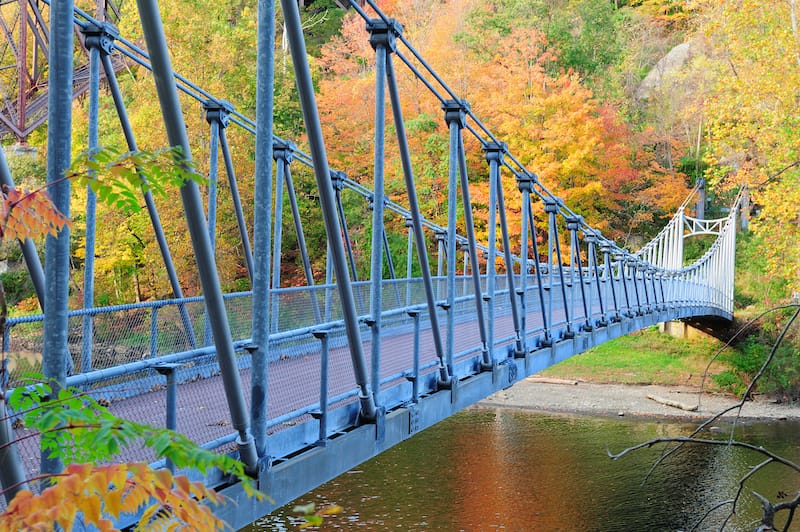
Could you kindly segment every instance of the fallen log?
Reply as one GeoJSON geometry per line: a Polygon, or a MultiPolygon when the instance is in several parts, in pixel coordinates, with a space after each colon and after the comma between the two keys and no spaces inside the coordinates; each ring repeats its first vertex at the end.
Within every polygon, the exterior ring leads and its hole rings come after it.
{"type": "Polygon", "coordinates": [[[680,409],[687,411],[698,411],[698,405],[690,405],[676,401],[672,400],[649,394],[648,393],[647,398],[664,405],[680,409]]]}
{"type": "Polygon", "coordinates": [[[543,377],[535,375],[526,378],[525,380],[529,382],[541,383],[548,384],[571,385],[576,385],[580,382],[578,380],[555,378],[543,377]]]}

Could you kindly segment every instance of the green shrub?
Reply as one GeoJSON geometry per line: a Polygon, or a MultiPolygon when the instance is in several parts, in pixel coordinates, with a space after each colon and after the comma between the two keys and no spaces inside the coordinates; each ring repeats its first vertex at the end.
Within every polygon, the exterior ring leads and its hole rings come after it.
{"type": "Polygon", "coordinates": [[[736,395],[740,395],[744,390],[743,384],[740,378],[731,370],[725,370],[712,376],[713,382],[723,390],[730,392],[736,395]]]}

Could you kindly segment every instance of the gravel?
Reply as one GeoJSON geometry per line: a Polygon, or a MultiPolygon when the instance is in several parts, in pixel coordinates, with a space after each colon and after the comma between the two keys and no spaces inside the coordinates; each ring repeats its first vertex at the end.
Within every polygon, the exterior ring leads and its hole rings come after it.
{"type": "MultiPolygon", "coordinates": [[[[727,408],[735,406],[738,402],[735,397],[713,392],[701,392],[700,388],[676,386],[605,384],[541,378],[533,376],[487,398],[479,404],[483,406],[517,408],[539,411],[610,416],[627,416],[661,418],[705,419],[727,408]],[[657,402],[648,396],[677,403],[687,408],[697,406],[696,410],[691,411],[657,402]]],[[[740,418],[747,419],[800,420],[800,404],[781,403],[758,395],[754,400],[745,402],[741,410],[740,418]]],[[[725,417],[734,417],[738,410],[732,410],[725,417]]]]}

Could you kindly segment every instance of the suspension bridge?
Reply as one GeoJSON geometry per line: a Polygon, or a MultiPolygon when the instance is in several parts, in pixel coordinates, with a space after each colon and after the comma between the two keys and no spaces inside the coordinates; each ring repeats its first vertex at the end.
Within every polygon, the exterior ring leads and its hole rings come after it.
{"type": "MultiPolygon", "coordinates": [[[[50,192],[57,207],[69,205],[69,188],[52,176],[69,166],[73,79],[73,32],[76,28],[88,56],[89,147],[99,147],[98,109],[104,97],[111,100],[130,151],[138,149],[117,76],[119,65],[136,65],[153,73],[169,145],[180,146],[190,165],[191,149],[179,93],[206,113],[211,152],[208,199],[204,203],[196,182],[186,182],[180,192],[204,296],[184,297],[152,194],[142,194],[172,288],[172,298],[110,307],[94,306],[94,233],[102,228],[91,191],[86,208],[86,258],[82,309],[68,309],[69,239],[48,239],[44,269],[30,240],[20,244],[44,314],[8,319],[4,339],[4,376],[12,388],[20,379],[8,363],[21,353],[42,353],[44,374],[108,402],[111,411],[134,420],[175,429],[207,448],[239,457],[271,501],[248,500],[240,486],[212,472],[204,480],[235,501],[214,510],[236,529],[481,399],[547,367],[611,339],[657,323],[685,318],[732,318],[735,238],[743,190],[724,219],[708,220],[691,217],[691,195],[657,237],[635,253],[621,247],[590,226],[523,165],[431,67],[404,36],[401,24],[383,14],[371,1],[350,3],[365,22],[365,35],[375,51],[375,180],[368,187],[329,167],[320,124],[296,1],[281,2],[308,136],[308,152],[272,133],[274,5],[265,0],[258,1],[258,66],[256,118],[250,118],[173,70],[156,2],[137,1],[147,52],[118,33],[114,27],[66,3],[55,2],[49,9],[48,150],[50,192]],[[450,137],[447,225],[436,225],[420,209],[395,70],[398,63],[412,72],[440,103],[450,137]],[[220,153],[252,289],[227,295],[221,291],[214,250],[220,153]],[[299,164],[314,170],[320,209],[311,215],[324,221],[328,239],[324,280],[313,273],[292,173],[299,164]],[[251,134],[255,160],[255,204],[247,207],[240,199],[227,129],[235,127],[251,134]],[[358,279],[343,196],[357,197],[372,220],[369,245],[359,251],[370,256],[370,278],[358,279]],[[404,196],[390,199],[384,190],[387,92],[404,176],[404,196]],[[281,286],[284,226],[293,228],[306,282],[301,286],[281,286]],[[478,181],[489,190],[488,238],[478,241],[469,190],[478,181]],[[464,136],[477,138],[486,162],[485,176],[468,176],[464,136]],[[717,237],[701,258],[684,265],[684,241],[698,233],[717,237]],[[408,246],[401,258],[391,255],[386,227],[403,227],[408,246]],[[503,183],[513,181],[521,219],[509,220],[503,183]],[[544,217],[534,217],[536,202],[543,206],[544,217]],[[287,225],[282,219],[286,203],[292,219],[287,225]]],[[[4,486],[51,470],[30,438],[2,456],[4,486]]],[[[12,428],[16,415],[10,411],[0,433],[1,443],[17,439],[25,427],[12,428]]],[[[5,159],[0,159],[0,176],[5,187],[15,186],[5,159]]],[[[144,451],[130,451],[122,459],[156,460],[144,451]]],[[[24,131],[23,122],[3,119],[10,131],[24,131]]]]}

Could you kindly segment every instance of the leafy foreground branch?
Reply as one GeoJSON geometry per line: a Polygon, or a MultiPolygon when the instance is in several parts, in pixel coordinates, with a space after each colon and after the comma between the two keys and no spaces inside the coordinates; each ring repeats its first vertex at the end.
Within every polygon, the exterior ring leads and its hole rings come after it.
{"type": "Polygon", "coordinates": [[[137,530],[186,528],[196,530],[221,530],[226,524],[216,517],[208,504],[224,504],[225,498],[200,482],[193,482],[184,476],[175,476],[167,469],[154,470],[144,463],[108,464],[119,452],[135,443],[141,443],[154,450],[158,457],[170,460],[177,469],[190,469],[205,473],[215,468],[239,480],[249,496],[262,500],[266,496],[254,489],[253,480],[245,474],[244,465],[231,457],[204,450],[184,436],[175,432],[137,423],[115,416],[93,398],[76,389],[60,390],[56,398],[50,399],[53,391],[46,383],[14,390],[8,399],[9,406],[22,417],[25,426],[39,432],[43,448],[52,457],[58,457],[68,464],[61,474],[35,478],[52,484],[37,495],[25,489],[17,494],[0,517],[0,532],[23,530],[51,530],[56,523],[65,530],[72,530],[75,525],[94,526],[103,531],[116,530],[110,518],[118,519],[123,514],[140,514],[137,530]]]}
{"type": "MultiPolygon", "coordinates": [[[[610,459],[617,460],[636,451],[660,445],[665,446],[661,455],[651,467],[646,477],[648,479],[656,468],[663,466],[666,460],[680,451],[687,445],[723,446],[742,449],[765,457],[762,462],[752,467],[748,473],[739,479],[737,491],[732,498],[719,502],[706,512],[689,530],[697,530],[713,513],[722,508],[730,508],[719,530],[723,531],[734,516],[745,492],[748,481],[771,464],[778,464],[791,470],[800,475],[800,465],[762,447],[734,439],[736,423],[732,425],[729,436],[726,440],[700,438],[698,436],[724,415],[735,410],[737,421],[745,403],[752,393],[758,380],[763,376],[767,368],[773,361],[780,345],[789,330],[800,315],[800,305],[788,305],[770,309],[774,311],[793,308],[793,312],[786,322],[759,370],[743,394],[738,403],[715,414],[701,424],[687,436],[655,438],[627,448],[615,454],[609,452],[610,459]]],[[[800,506],[800,488],[791,500],[780,502],[774,502],[754,491],[750,492],[761,503],[762,511],[760,522],[754,532],[764,532],[777,530],[776,521],[779,515],[786,514],[786,519],[781,530],[785,532],[790,530],[795,514],[800,506]]],[[[746,323],[734,337],[738,336],[741,331],[749,327],[751,323],[746,323]]],[[[759,319],[761,315],[750,321],[759,319]]]]}

